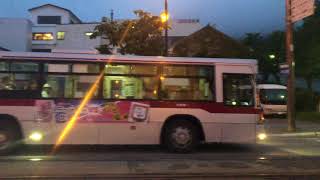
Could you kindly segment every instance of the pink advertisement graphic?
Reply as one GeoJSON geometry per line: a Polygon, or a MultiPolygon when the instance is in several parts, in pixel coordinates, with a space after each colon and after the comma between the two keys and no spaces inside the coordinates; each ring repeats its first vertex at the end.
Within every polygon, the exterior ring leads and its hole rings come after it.
{"type": "Polygon", "coordinates": [[[36,104],[37,110],[37,115],[36,120],[39,121],[43,121],[47,122],[52,120],[53,116],[53,109],[54,105],[53,101],[49,100],[37,100],[35,104],[36,104]]]}
{"type": "MultiPolygon", "coordinates": [[[[150,105],[142,103],[128,102],[117,101],[115,102],[102,103],[96,102],[87,104],[82,111],[78,119],[78,123],[103,122],[144,122],[148,120],[148,116],[150,105]]],[[[55,122],[62,123],[67,121],[71,118],[75,111],[78,103],[63,102],[59,102],[55,104],[54,112],[55,122]]]]}

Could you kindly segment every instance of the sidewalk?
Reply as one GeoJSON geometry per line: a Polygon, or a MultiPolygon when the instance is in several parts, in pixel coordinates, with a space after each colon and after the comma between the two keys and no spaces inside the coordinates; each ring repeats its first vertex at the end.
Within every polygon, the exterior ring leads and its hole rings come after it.
{"type": "MultiPolygon", "coordinates": [[[[265,127],[268,134],[281,134],[285,133],[286,134],[291,132],[288,132],[288,124],[287,119],[283,118],[283,119],[276,118],[278,119],[266,119],[266,122],[265,127]]],[[[320,123],[314,123],[306,121],[301,121],[297,120],[296,123],[297,131],[291,134],[308,133],[312,133],[315,135],[319,135],[320,137],[320,123]]]]}

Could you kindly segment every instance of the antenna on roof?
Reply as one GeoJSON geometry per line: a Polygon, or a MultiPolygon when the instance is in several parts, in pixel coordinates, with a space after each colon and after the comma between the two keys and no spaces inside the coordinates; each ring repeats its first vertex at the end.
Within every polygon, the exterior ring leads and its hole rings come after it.
{"type": "Polygon", "coordinates": [[[112,23],[114,19],[114,10],[112,8],[111,10],[110,17],[112,23]]]}

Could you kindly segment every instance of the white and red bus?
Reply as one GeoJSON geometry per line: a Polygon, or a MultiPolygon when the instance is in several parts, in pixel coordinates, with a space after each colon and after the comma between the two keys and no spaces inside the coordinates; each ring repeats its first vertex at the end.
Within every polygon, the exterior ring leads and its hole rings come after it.
{"type": "Polygon", "coordinates": [[[199,143],[255,143],[259,132],[257,126],[260,119],[260,111],[256,103],[255,78],[258,63],[254,60],[163,57],[113,56],[86,54],[0,52],[0,149],[4,151],[18,142],[23,142],[27,144],[55,144],[76,110],[99,75],[103,73],[97,88],[89,102],[84,106],[70,132],[63,140],[62,145],[72,145],[85,144],[89,145],[156,144],[163,144],[170,150],[178,152],[185,152],[193,150],[199,143]]]}

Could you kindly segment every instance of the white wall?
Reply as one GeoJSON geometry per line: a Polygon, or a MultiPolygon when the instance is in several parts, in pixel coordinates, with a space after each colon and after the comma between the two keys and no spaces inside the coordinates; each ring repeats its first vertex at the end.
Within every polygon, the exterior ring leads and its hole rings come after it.
{"type": "Polygon", "coordinates": [[[31,46],[32,32],[31,34],[32,25],[30,21],[26,19],[5,18],[0,18],[0,46],[4,48],[8,49],[12,51],[29,51],[31,50],[31,46]]]}
{"type": "Polygon", "coordinates": [[[61,31],[66,33],[65,34],[65,39],[63,40],[57,40],[56,47],[56,49],[66,49],[85,50],[94,49],[98,46],[99,46],[101,42],[100,38],[95,39],[91,39],[87,36],[84,34],[87,32],[93,32],[95,27],[99,24],[71,24],[69,25],[57,25],[57,32],[61,31]]]}
{"type": "Polygon", "coordinates": [[[48,6],[44,6],[44,7],[32,10],[31,12],[30,10],[31,16],[31,21],[36,25],[38,24],[37,19],[38,21],[38,16],[61,16],[61,24],[69,24],[71,19],[71,16],[69,12],[62,9],[56,8],[57,7],[48,6]]]}

